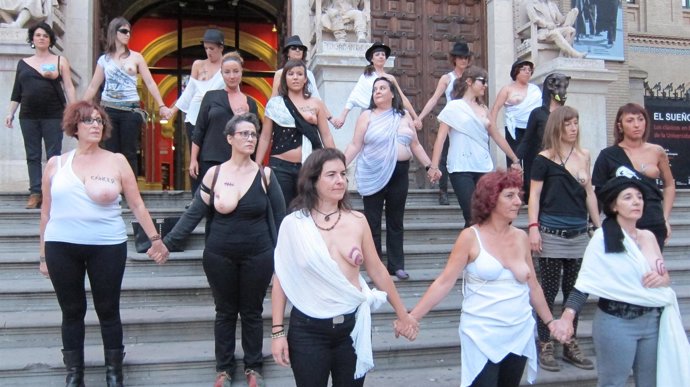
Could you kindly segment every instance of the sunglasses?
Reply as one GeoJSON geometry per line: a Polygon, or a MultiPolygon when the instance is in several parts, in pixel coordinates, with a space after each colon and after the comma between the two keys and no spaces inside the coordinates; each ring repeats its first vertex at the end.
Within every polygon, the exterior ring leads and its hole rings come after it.
{"type": "Polygon", "coordinates": [[[485,85],[489,82],[488,81],[486,78],[482,77],[479,77],[475,79],[475,81],[479,81],[480,82],[484,85],[485,85]]]}
{"type": "Polygon", "coordinates": [[[304,50],[300,47],[296,46],[291,46],[290,45],[289,50],[296,51],[302,51],[304,50]]]}
{"type": "Polygon", "coordinates": [[[131,33],[131,30],[126,28],[121,28],[117,30],[118,32],[126,35],[131,33]]]}

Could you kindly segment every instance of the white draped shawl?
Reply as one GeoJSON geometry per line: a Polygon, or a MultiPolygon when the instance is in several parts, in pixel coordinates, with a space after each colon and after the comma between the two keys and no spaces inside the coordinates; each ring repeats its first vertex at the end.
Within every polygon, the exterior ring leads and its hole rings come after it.
{"type": "Polygon", "coordinates": [[[489,144],[489,134],[484,124],[469,105],[462,99],[449,101],[438,116],[438,120],[450,126],[449,136],[450,138],[447,162],[448,173],[459,172],[474,172],[485,173],[493,170],[493,164],[489,144]]]}
{"type": "Polygon", "coordinates": [[[542,93],[538,86],[528,83],[527,94],[521,103],[514,105],[505,105],[504,111],[505,121],[505,125],[514,140],[516,137],[515,128],[526,128],[530,113],[534,109],[542,105],[542,93]]]}
{"type": "Polygon", "coordinates": [[[355,175],[357,180],[358,192],[363,196],[373,195],[385,187],[393,174],[397,160],[397,134],[402,116],[393,109],[376,115],[370,115],[370,120],[364,138],[364,143],[357,159],[356,171],[355,175]]]}
{"type": "Polygon", "coordinates": [[[602,228],[595,232],[587,248],[575,287],[580,291],[613,300],[648,307],[665,307],[660,317],[657,363],[657,386],[690,386],[690,346],[681,319],[676,294],[670,287],[646,288],[642,285],[642,276],[652,269],[634,241],[624,232],[625,253],[605,253],[602,228]]]}
{"type": "Polygon", "coordinates": [[[356,322],[351,334],[357,359],[354,379],[360,378],[374,367],[371,339],[371,311],[376,309],[386,302],[387,293],[374,289],[370,289],[363,277],[359,276],[361,291],[350,283],[331,256],[325,243],[311,217],[298,210],[283,218],[280,229],[275,254],[275,272],[287,297],[296,308],[311,317],[323,319],[350,313],[357,309],[356,322]]]}

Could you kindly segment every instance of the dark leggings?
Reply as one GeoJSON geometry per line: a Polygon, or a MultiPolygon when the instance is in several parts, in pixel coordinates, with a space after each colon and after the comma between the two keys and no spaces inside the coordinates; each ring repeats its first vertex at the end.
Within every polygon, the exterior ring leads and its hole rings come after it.
{"type": "Polygon", "coordinates": [[[261,372],[263,361],[262,347],[263,343],[263,302],[273,271],[273,249],[265,247],[272,245],[256,241],[247,245],[230,256],[216,254],[205,250],[203,254],[203,267],[213,294],[216,312],[214,329],[215,343],[216,371],[226,371],[232,375],[236,366],[235,355],[237,315],[241,316],[242,333],[242,347],[244,351],[245,368],[261,372]]]}
{"type": "Polygon", "coordinates": [[[484,173],[470,172],[455,172],[450,174],[450,180],[462,211],[465,223],[464,227],[466,228],[471,225],[471,201],[477,181],[484,175],[484,173]]]}
{"type": "Polygon", "coordinates": [[[295,163],[287,161],[274,157],[269,157],[269,164],[279,183],[284,197],[286,207],[289,209],[292,201],[297,195],[297,181],[299,172],[301,167],[301,163],[295,163]]]}
{"type": "MultiPolygon", "coordinates": [[[[553,311],[554,302],[560,287],[563,293],[563,300],[567,300],[570,293],[574,287],[582,263],[582,259],[576,258],[570,259],[541,257],[539,260],[539,279],[549,310],[553,311]]],[[[538,333],[540,342],[546,342],[550,341],[550,333],[549,329],[541,319],[538,319],[538,333]]],[[[573,322],[574,333],[573,337],[577,336],[578,316],[576,316],[573,322]]]]}
{"type": "Polygon", "coordinates": [[[525,356],[520,356],[510,353],[498,363],[493,363],[489,359],[482,370],[474,380],[470,387],[515,387],[519,386],[526,363],[527,359],[525,356]]]}
{"type": "Polygon", "coordinates": [[[66,351],[83,349],[84,344],[85,330],[84,319],[87,308],[86,293],[84,285],[85,274],[88,274],[94,306],[99,319],[104,349],[121,349],[123,345],[123,334],[119,308],[121,285],[124,273],[127,253],[126,242],[114,245],[87,245],[59,242],[45,242],[46,261],[51,280],[62,312],[62,335],[63,347],[66,351]]]}
{"type": "Polygon", "coordinates": [[[110,151],[123,154],[127,160],[136,176],[139,176],[138,161],[138,153],[140,150],[140,145],[141,129],[143,122],[142,116],[137,113],[106,107],[105,109],[109,116],[112,127],[111,136],[104,141],[104,148],[110,151]]]}
{"type": "Polygon", "coordinates": [[[449,136],[447,136],[444,142],[439,163],[439,169],[442,174],[439,180],[439,191],[447,193],[448,189],[448,182],[449,178],[447,168],[447,159],[449,148],[449,136]]]}

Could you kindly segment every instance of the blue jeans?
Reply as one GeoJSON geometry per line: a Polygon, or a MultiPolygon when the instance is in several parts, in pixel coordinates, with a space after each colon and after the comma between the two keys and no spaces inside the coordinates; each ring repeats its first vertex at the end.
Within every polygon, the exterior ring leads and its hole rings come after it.
{"type": "Polygon", "coordinates": [[[354,379],[357,358],[350,334],[355,325],[355,312],[345,315],[344,322],[335,325],[333,319],[319,319],[313,318],[293,307],[291,313],[288,334],[289,353],[296,386],[301,387],[326,387],[330,374],[334,387],[363,387],[365,377],[354,379]]]}
{"type": "Polygon", "coordinates": [[[30,187],[29,186],[30,193],[41,194],[42,166],[42,146],[41,142],[43,141],[46,151],[46,159],[50,159],[53,156],[60,155],[62,143],[63,133],[61,127],[61,119],[20,119],[20,124],[25,148],[29,179],[30,187]]]}
{"type": "Polygon", "coordinates": [[[297,195],[297,185],[298,175],[302,164],[290,162],[274,157],[269,157],[269,165],[276,177],[281,188],[285,201],[286,209],[290,210],[290,205],[292,201],[297,195]]]}
{"type": "Polygon", "coordinates": [[[660,318],[660,312],[655,310],[633,319],[625,319],[611,315],[597,308],[593,322],[593,338],[597,360],[598,387],[625,387],[632,368],[636,386],[652,387],[656,386],[657,364],[657,348],[660,318]]]}
{"type": "Polygon", "coordinates": [[[462,211],[465,223],[464,227],[466,228],[471,225],[471,201],[475,188],[477,182],[485,173],[471,172],[455,172],[450,174],[450,180],[462,211]]]}
{"type": "Polygon", "coordinates": [[[143,121],[141,115],[131,112],[106,107],[105,110],[109,116],[112,126],[112,130],[110,138],[106,139],[104,143],[105,149],[114,152],[123,154],[127,160],[136,176],[139,176],[138,161],[138,154],[140,147],[141,128],[143,121]]]}
{"type": "Polygon", "coordinates": [[[381,226],[383,209],[385,204],[385,209],[387,232],[386,236],[387,254],[387,269],[390,274],[394,274],[398,270],[404,270],[404,258],[403,247],[404,227],[403,223],[405,206],[409,184],[409,161],[398,161],[391,177],[387,184],[378,192],[372,195],[362,197],[364,209],[364,213],[371,230],[377,252],[382,258],[382,230],[381,226]]]}

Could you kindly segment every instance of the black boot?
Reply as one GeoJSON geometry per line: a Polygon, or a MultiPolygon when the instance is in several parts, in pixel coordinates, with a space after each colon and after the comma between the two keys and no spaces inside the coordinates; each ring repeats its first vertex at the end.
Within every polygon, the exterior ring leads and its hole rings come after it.
{"type": "Polygon", "coordinates": [[[106,383],[107,387],[123,387],[123,372],[122,368],[123,364],[123,359],[125,355],[123,348],[119,349],[104,350],[105,357],[106,377],[106,383]]]}
{"type": "Polygon", "coordinates": [[[83,377],[84,379],[84,358],[83,349],[77,350],[68,351],[62,350],[64,363],[67,371],[66,382],[66,387],[84,387],[83,377]]]}

